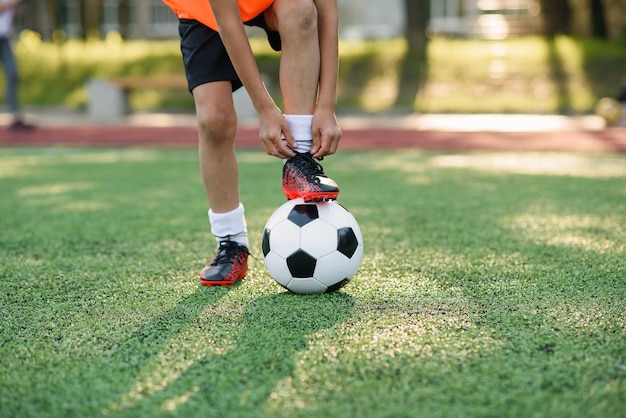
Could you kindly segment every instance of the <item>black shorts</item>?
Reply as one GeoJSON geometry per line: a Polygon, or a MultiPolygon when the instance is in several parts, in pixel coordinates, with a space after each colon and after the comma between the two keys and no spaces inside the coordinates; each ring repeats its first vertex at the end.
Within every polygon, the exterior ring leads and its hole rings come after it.
{"type": "MultiPolygon", "coordinates": [[[[218,81],[231,81],[233,91],[237,90],[242,84],[235,70],[219,35],[216,31],[195,20],[185,19],[179,19],[179,33],[181,41],[181,49],[188,85],[189,91],[201,84],[218,81]]],[[[259,27],[266,31],[270,45],[278,52],[281,48],[281,44],[278,32],[269,31],[263,13],[244,24],[259,27]]]]}

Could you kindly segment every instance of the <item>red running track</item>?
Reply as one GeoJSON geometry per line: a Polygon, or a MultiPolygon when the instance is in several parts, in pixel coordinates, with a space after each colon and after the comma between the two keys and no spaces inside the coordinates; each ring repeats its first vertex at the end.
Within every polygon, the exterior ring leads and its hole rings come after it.
{"type": "MultiPolygon", "coordinates": [[[[504,151],[570,151],[607,153],[611,152],[620,153],[626,152],[626,127],[614,127],[601,130],[589,131],[510,132],[470,132],[424,131],[408,129],[378,128],[356,129],[344,129],[340,150],[412,149],[435,150],[481,150],[504,151]]],[[[0,130],[0,146],[70,146],[93,147],[169,147],[192,148],[197,147],[197,133],[194,127],[139,127],[117,126],[87,126],[67,127],[40,127],[30,132],[14,133],[0,130]]],[[[258,137],[258,130],[254,128],[239,128],[236,141],[238,148],[261,149],[262,145],[258,137]]]]}

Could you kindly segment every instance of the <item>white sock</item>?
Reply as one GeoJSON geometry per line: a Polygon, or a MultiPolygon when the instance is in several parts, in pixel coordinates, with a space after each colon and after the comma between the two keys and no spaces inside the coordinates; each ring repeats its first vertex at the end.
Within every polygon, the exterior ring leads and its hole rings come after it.
{"type": "Polygon", "coordinates": [[[313,115],[284,115],[297,145],[295,151],[302,153],[310,152],[312,148],[312,123],[313,115]]]}
{"type": "Polygon", "coordinates": [[[240,203],[238,207],[230,212],[222,213],[215,213],[209,208],[208,215],[211,226],[211,232],[216,238],[218,245],[221,241],[228,240],[236,242],[249,248],[247,233],[247,225],[245,219],[245,213],[243,205],[240,203]]]}

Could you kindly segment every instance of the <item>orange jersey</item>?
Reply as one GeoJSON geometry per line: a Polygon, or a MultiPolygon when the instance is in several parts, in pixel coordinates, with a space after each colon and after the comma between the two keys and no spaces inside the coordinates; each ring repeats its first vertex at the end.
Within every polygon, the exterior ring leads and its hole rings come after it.
{"type": "MultiPolygon", "coordinates": [[[[217,31],[218,27],[216,20],[208,0],[162,0],[180,19],[191,19],[196,20],[209,27],[217,31]]],[[[258,16],[272,4],[275,0],[238,0],[238,3],[242,21],[246,22],[258,16]]]]}

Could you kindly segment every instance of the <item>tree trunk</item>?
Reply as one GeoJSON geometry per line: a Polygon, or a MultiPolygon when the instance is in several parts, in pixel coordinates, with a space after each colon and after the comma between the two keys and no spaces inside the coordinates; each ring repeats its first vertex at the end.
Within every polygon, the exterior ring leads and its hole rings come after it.
{"type": "Polygon", "coordinates": [[[120,0],[119,5],[119,13],[120,33],[124,39],[130,37],[131,17],[131,0],[120,0]]]}
{"type": "Polygon", "coordinates": [[[544,34],[549,37],[553,37],[560,34],[570,34],[571,9],[568,0],[540,0],[541,8],[544,21],[544,34]]]}
{"type": "Polygon", "coordinates": [[[34,18],[32,22],[34,26],[34,30],[40,33],[43,40],[50,40],[52,37],[52,33],[57,27],[56,13],[57,7],[56,1],[40,0],[35,0],[28,11],[33,14],[34,18]]]}
{"type": "Polygon", "coordinates": [[[99,35],[99,32],[102,18],[103,0],[80,0],[81,14],[81,25],[82,35],[86,38],[95,35],[99,35]]]}
{"type": "Polygon", "coordinates": [[[430,17],[430,0],[405,0],[405,10],[407,18],[406,25],[405,36],[408,46],[406,55],[401,65],[398,93],[396,99],[395,107],[405,107],[412,108],[416,95],[425,79],[428,71],[427,60],[427,48],[428,44],[427,27],[430,17]]]}
{"type": "Polygon", "coordinates": [[[405,34],[410,50],[415,51],[425,51],[427,46],[427,40],[426,31],[429,19],[430,19],[430,0],[405,0],[405,7],[407,19],[405,34]]]}
{"type": "Polygon", "coordinates": [[[590,0],[591,20],[591,32],[593,37],[605,39],[608,38],[607,22],[606,22],[604,2],[601,0],[590,0]]]}

